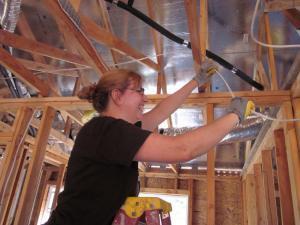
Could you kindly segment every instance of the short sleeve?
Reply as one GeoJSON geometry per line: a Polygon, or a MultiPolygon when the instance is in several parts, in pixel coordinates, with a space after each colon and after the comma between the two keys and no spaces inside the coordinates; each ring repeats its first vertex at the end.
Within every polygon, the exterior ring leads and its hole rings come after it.
{"type": "Polygon", "coordinates": [[[142,129],[135,125],[129,123],[123,120],[118,119],[110,123],[103,131],[101,140],[98,147],[96,151],[97,158],[99,157],[100,161],[105,160],[105,162],[114,163],[129,166],[132,162],[134,157],[147,138],[151,133],[151,132],[142,129]]]}

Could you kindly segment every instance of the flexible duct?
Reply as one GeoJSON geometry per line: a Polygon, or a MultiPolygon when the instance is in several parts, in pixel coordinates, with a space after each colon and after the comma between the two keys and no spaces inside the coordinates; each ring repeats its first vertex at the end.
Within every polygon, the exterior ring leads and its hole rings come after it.
{"type": "MultiPolygon", "coordinates": [[[[220,143],[221,144],[226,144],[230,143],[241,142],[250,140],[254,140],[257,136],[263,124],[263,119],[260,117],[254,117],[256,118],[251,118],[246,120],[242,123],[237,126],[237,127],[224,137],[220,143]]],[[[182,127],[180,128],[168,128],[160,129],[160,134],[171,136],[174,136],[182,134],[195,129],[198,127],[182,127]]]]}

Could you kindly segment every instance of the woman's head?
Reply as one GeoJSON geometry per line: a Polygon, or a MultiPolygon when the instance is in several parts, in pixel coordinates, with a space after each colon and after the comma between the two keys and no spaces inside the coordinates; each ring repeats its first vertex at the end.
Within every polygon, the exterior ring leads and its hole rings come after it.
{"type": "Polygon", "coordinates": [[[98,83],[84,88],[78,93],[78,97],[82,99],[86,99],[93,104],[93,106],[99,113],[104,112],[108,104],[110,95],[112,91],[116,89],[123,93],[129,86],[139,87],[141,85],[142,79],[140,75],[132,71],[123,69],[116,69],[105,72],[98,82],[98,83]]]}

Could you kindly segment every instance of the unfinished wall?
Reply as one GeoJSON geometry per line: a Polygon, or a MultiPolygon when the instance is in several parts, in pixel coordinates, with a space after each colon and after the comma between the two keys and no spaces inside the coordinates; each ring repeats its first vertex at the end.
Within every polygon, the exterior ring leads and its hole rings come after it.
{"type": "MultiPolygon", "coordinates": [[[[215,216],[216,220],[216,224],[221,225],[238,225],[242,224],[243,219],[242,212],[242,188],[240,178],[239,176],[227,176],[222,177],[216,177],[216,214],[215,216]]],[[[192,225],[203,225],[207,224],[207,186],[206,177],[204,174],[202,179],[193,180],[193,190],[192,219],[192,225]]],[[[142,178],[142,191],[145,187],[153,190],[154,192],[157,188],[160,192],[164,190],[169,193],[170,193],[174,190],[174,192],[182,190],[188,191],[189,182],[188,179],[179,179],[176,181],[176,179],[160,178],[142,178]],[[178,188],[179,189],[173,189],[177,181],[178,188]]]]}

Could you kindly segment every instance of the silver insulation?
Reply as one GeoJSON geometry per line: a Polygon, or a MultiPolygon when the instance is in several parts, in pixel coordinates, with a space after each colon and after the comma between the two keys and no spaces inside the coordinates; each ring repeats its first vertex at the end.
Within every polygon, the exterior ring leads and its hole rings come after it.
{"type": "MultiPolygon", "coordinates": [[[[254,117],[244,121],[244,122],[240,124],[232,131],[224,137],[220,143],[226,144],[229,143],[241,142],[250,140],[254,140],[257,136],[263,124],[263,119],[260,117],[254,117]]],[[[164,135],[173,136],[179,135],[195,129],[199,127],[182,127],[180,128],[170,128],[160,129],[160,133],[164,135]]]]}
{"type": "Polygon", "coordinates": [[[0,0],[0,13],[1,19],[0,23],[1,23],[3,29],[8,31],[10,32],[14,32],[18,19],[20,12],[21,0],[0,0]]]}

